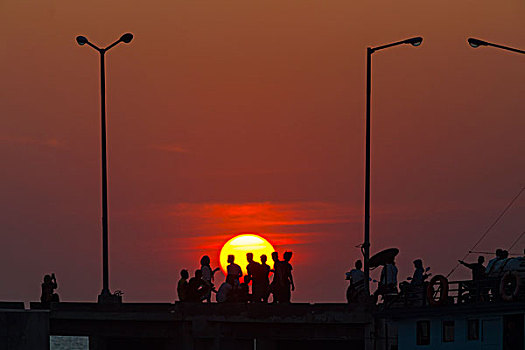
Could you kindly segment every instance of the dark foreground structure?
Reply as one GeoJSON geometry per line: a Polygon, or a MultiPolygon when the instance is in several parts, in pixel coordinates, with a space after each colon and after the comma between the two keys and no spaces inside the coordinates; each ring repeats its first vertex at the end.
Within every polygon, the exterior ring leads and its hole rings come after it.
{"type": "Polygon", "coordinates": [[[525,301],[486,301],[458,303],[453,296],[440,305],[432,305],[399,301],[390,305],[380,304],[370,310],[347,304],[251,304],[135,303],[109,304],[85,303],[52,303],[49,309],[42,309],[41,303],[31,303],[31,309],[24,309],[24,303],[0,303],[0,349],[17,350],[49,349],[57,336],[65,337],[72,341],[82,339],[84,346],[76,348],[70,345],[64,345],[59,349],[86,349],[89,342],[89,349],[137,349],[230,350],[245,349],[274,350],[345,349],[360,350],[437,349],[524,350],[525,301]]]}
{"type": "MultiPolygon", "coordinates": [[[[25,310],[26,313],[36,313],[41,316],[39,329],[40,333],[57,336],[82,336],[89,337],[89,349],[178,349],[213,350],[226,349],[231,350],[302,349],[372,349],[371,333],[374,325],[372,314],[346,304],[293,304],[285,305],[232,303],[228,304],[208,304],[178,303],[174,304],[130,303],[107,305],[92,303],[53,303],[48,311],[40,310],[40,303],[31,303],[31,310],[25,310]]],[[[49,345],[49,338],[37,347],[3,347],[0,343],[0,349],[47,349],[49,345]]]]}

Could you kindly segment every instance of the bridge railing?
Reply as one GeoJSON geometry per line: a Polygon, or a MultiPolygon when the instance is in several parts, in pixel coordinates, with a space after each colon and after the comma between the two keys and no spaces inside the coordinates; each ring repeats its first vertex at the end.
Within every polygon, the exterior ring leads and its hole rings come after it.
{"type": "MultiPolygon", "coordinates": [[[[390,294],[384,296],[382,304],[384,308],[411,307],[417,307],[428,306],[432,304],[437,305],[469,304],[490,303],[502,300],[500,293],[500,288],[501,278],[494,278],[475,281],[471,280],[465,280],[449,281],[447,284],[447,291],[445,294],[441,285],[437,288],[429,288],[429,283],[425,282],[423,286],[416,287],[408,285],[401,286],[400,294],[390,294]],[[445,295],[441,298],[441,292],[445,295]],[[431,302],[431,298],[437,301],[431,302]]],[[[518,294],[511,299],[525,299],[525,284],[517,288],[518,294]]],[[[515,284],[507,287],[512,291],[516,290],[515,284]]]]}

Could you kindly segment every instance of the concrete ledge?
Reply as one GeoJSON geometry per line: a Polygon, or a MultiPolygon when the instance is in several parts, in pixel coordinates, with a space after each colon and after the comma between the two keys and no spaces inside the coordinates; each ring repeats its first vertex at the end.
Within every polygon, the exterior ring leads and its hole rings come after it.
{"type": "Polygon", "coordinates": [[[18,309],[18,310],[22,309],[23,311],[24,307],[25,309],[24,302],[4,302],[0,301],[0,309],[18,309]]]}

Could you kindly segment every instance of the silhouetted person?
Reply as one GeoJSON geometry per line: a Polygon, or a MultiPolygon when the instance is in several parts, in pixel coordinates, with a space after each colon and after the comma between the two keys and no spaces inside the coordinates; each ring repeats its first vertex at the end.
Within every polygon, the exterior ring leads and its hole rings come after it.
{"type": "Polygon", "coordinates": [[[274,263],[274,269],[270,271],[274,272],[273,278],[270,286],[270,290],[273,295],[273,303],[277,303],[281,300],[282,288],[279,281],[282,277],[280,276],[285,272],[281,266],[283,262],[279,260],[278,256],[278,252],[272,252],[271,256],[274,263]]]}
{"type": "Polygon", "coordinates": [[[349,303],[358,302],[360,298],[364,291],[365,286],[364,285],[364,273],[362,270],[362,263],[360,259],[355,262],[355,269],[353,269],[349,272],[346,273],[346,279],[349,280],[349,286],[347,290],[347,300],[349,303]]]}
{"type": "Polygon", "coordinates": [[[228,257],[227,261],[230,265],[227,265],[227,275],[232,275],[234,278],[234,286],[238,286],[239,284],[239,278],[242,277],[242,270],[240,266],[234,263],[235,258],[234,255],[228,255],[228,257]]]}
{"type": "Polygon", "coordinates": [[[425,269],[424,271],[423,263],[421,259],[417,259],[413,261],[413,262],[415,269],[412,279],[410,283],[413,287],[419,287],[423,286],[425,279],[429,276],[425,274],[425,269]]]}
{"type": "Polygon", "coordinates": [[[501,249],[497,249],[495,253],[496,256],[488,262],[486,269],[486,275],[490,275],[491,273],[494,269],[496,262],[501,261],[499,260],[503,259],[503,250],[501,249]]]}
{"type": "Polygon", "coordinates": [[[472,270],[472,282],[465,282],[465,286],[466,286],[469,292],[469,296],[471,301],[475,301],[474,297],[483,299],[488,298],[488,292],[491,288],[495,294],[497,289],[494,287],[499,287],[499,281],[491,281],[487,280],[486,269],[483,264],[485,260],[483,256],[479,256],[477,263],[467,263],[461,260],[458,260],[459,263],[472,270]]]}
{"type": "Polygon", "coordinates": [[[202,278],[202,270],[195,270],[195,276],[189,280],[188,290],[187,301],[192,302],[201,302],[205,297],[208,292],[208,286],[202,278]]]}
{"type": "Polygon", "coordinates": [[[263,297],[264,290],[263,289],[263,272],[261,264],[258,263],[253,260],[253,253],[247,253],[247,259],[248,263],[247,268],[247,274],[245,277],[249,282],[251,279],[252,285],[252,301],[256,302],[260,302],[263,297]]]}
{"type": "Polygon", "coordinates": [[[58,288],[55,275],[53,272],[51,275],[45,275],[43,283],[41,285],[41,303],[47,305],[52,302],[59,302],[59,296],[56,292],[55,294],[53,290],[58,288]]]}
{"type": "Polygon", "coordinates": [[[283,270],[280,281],[281,287],[281,294],[279,302],[286,303],[290,303],[291,299],[291,291],[294,291],[295,289],[292,273],[293,268],[291,264],[289,263],[292,257],[292,252],[288,251],[283,254],[284,261],[280,265],[283,270]]]}
{"type": "Polygon", "coordinates": [[[209,256],[205,255],[201,258],[200,264],[201,263],[202,278],[206,284],[208,288],[207,289],[208,291],[204,298],[207,302],[211,302],[211,292],[213,288],[213,284],[212,282],[214,279],[214,275],[219,269],[218,267],[215,269],[213,271],[210,265],[210,260],[209,256]]]}
{"type": "Polygon", "coordinates": [[[479,256],[478,259],[477,263],[467,263],[461,260],[458,260],[459,263],[465,266],[470,269],[471,269],[472,273],[472,280],[474,281],[478,281],[483,280],[486,278],[485,271],[486,270],[484,265],[483,264],[485,260],[483,256],[479,256]]]}
{"type": "Polygon", "coordinates": [[[270,291],[269,274],[271,270],[270,265],[266,264],[267,260],[267,256],[263,254],[260,258],[261,262],[260,269],[261,267],[261,288],[262,294],[261,298],[263,302],[267,303],[269,297],[270,291]]]}
{"type": "Polygon", "coordinates": [[[375,299],[380,295],[384,297],[388,294],[397,294],[398,290],[397,289],[397,276],[398,270],[395,264],[395,260],[393,256],[384,266],[381,272],[381,275],[378,287],[374,294],[375,299]]]}
{"type": "Polygon", "coordinates": [[[234,301],[237,302],[247,302],[251,300],[251,298],[249,292],[249,288],[248,284],[250,279],[246,276],[244,276],[243,282],[239,284],[239,286],[235,288],[234,289],[234,301]]]}
{"type": "Polygon", "coordinates": [[[234,285],[233,287],[234,281],[234,280],[233,276],[229,275],[228,275],[224,283],[222,283],[217,292],[216,297],[216,301],[219,303],[228,302],[232,301],[233,297],[234,297],[233,293],[234,285]]]}
{"type": "Polygon", "coordinates": [[[184,269],[180,271],[180,273],[181,277],[177,285],[177,292],[179,300],[180,301],[187,301],[188,295],[189,284],[188,282],[189,274],[187,270],[184,269]]]}

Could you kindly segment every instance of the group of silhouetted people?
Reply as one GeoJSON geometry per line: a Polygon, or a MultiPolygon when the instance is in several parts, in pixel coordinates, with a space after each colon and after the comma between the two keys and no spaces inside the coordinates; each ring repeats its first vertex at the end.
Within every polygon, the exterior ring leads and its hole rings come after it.
{"type": "MultiPolygon", "coordinates": [[[[462,260],[457,260],[460,264],[470,269],[472,273],[472,281],[465,281],[465,286],[470,294],[477,293],[478,297],[482,298],[487,297],[490,289],[492,295],[497,296],[499,292],[498,290],[503,268],[508,260],[510,254],[505,250],[501,249],[497,249],[495,253],[495,257],[489,261],[486,267],[484,265],[485,259],[482,255],[478,257],[477,262],[469,263],[462,260]]],[[[400,282],[398,291],[397,277],[398,271],[395,261],[395,257],[391,256],[384,263],[378,283],[378,287],[372,296],[376,303],[380,295],[384,300],[391,296],[408,293],[415,294],[423,294],[426,289],[426,279],[431,275],[426,273],[429,268],[424,269],[422,259],[417,259],[413,261],[415,270],[412,277],[407,278],[411,282],[400,282]]],[[[366,303],[369,296],[365,296],[365,277],[361,260],[355,261],[355,268],[346,273],[346,279],[350,282],[347,292],[347,299],[349,303],[366,303]]]]}
{"type": "Polygon", "coordinates": [[[195,271],[195,275],[190,280],[188,271],[184,269],[180,272],[181,277],[177,285],[177,293],[180,301],[191,302],[211,302],[211,292],[216,293],[216,299],[217,303],[232,302],[260,302],[267,303],[271,294],[275,303],[291,303],[291,291],[295,290],[290,261],[293,253],[288,251],[283,254],[283,260],[279,260],[278,252],[272,252],[273,270],[267,263],[267,255],[260,255],[260,262],[255,261],[252,253],[246,253],[248,264],[246,268],[247,274],[243,276],[242,268],[235,262],[235,255],[228,255],[227,275],[225,280],[219,287],[217,291],[214,286],[214,275],[220,268],[212,269],[209,256],[205,255],[201,259],[201,268],[195,271]],[[272,271],[273,278],[270,284],[270,275],[272,271]],[[252,287],[250,292],[249,286],[250,282],[252,287]]]}
{"type": "MultiPolygon", "coordinates": [[[[394,295],[398,295],[399,293],[397,280],[398,270],[395,262],[395,258],[392,256],[384,263],[378,283],[378,287],[372,296],[375,303],[380,295],[384,299],[394,295]]],[[[363,265],[360,259],[355,262],[355,268],[346,273],[346,280],[349,280],[349,285],[346,296],[349,303],[368,303],[370,297],[365,294],[365,275],[362,269],[363,265]]],[[[415,269],[412,278],[409,277],[410,282],[402,282],[399,286],[402,293],[421,293],[424,289],[425,280],[431,275],[426,273],[429,270],[423,267],[423,263],[421,259],[417,259],[413,261],[415,269]]]]}

